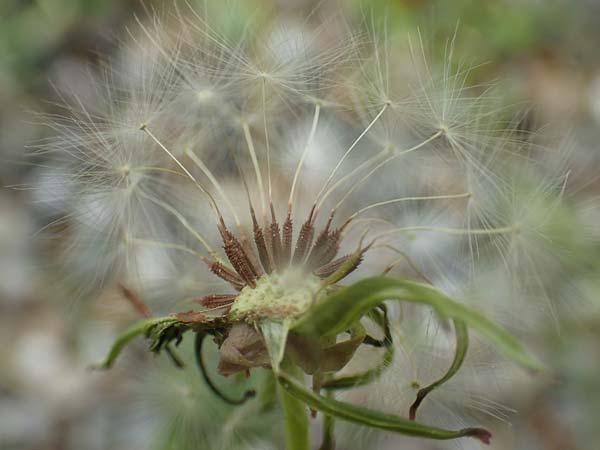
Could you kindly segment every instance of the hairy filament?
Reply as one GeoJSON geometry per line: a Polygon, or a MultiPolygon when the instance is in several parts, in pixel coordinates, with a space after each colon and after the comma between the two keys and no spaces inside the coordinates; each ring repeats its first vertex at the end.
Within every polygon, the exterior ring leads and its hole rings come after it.
{"type": "Polygon", "coordinates": [[[127,241],[133,244],[138,244],[163,248],[178,250],[188,253],[201,259],[205,256],[183,245],[151,240],[136,238],[132,238],[127,241]]]}
{"type": "Polygon", "coordinates": [[[188,86],[193,88],[193,84],[178,67],[176,62],[169,54],[164,48],[163,46],[159,44],[153,35],[136,15],[134,14],[135,19],[138,25],[142,30],[146,36],[154,46],[168,62],[171,66],[175,74],[181,77],[181,78],[188,86]]]}
{"type": "Polygon", "coordinates": [[[454,228],[430,226],[416,226],[402,227],[382,233],[375,238],[376,239],[393,234],[397,233],[417,231],[431,231],[454,235],[487,235],[510,234],[519,232],[520,227],[514,224],[513,226],[507,227],[484,229],[470,229],[454,228]]]}
{"type": "Polygon", "coordinates": [[[363,162],[338,180],[327,190],[318,203],[316,207],[320,207],[326,198],[335,190],[342,184],[355,175],[379,160],[383,156],[388,153],[391,149],[388,145],[384,149],[372,157],[363,162]]]}
{"type": "Polygon", "coordinates": [[[364,223],[375,222],[391,226],[397,226],[393,222],[387,219],[382,218],[378,217],[367,217],[365,218],[357,218],[350,222],[348,221],[341,227],[342,231],[342,236],[346,236],[357,224],[364,223]]]}
{"type": "Polygon", "coordinates": [[[265,195],[262,177],[258,162],[254,145],[250,131],[249,126],[247,122],[243,122],[242,126],[249,153],[251,158],[254,169],[260,195],[261,201],[261,205],[263,216],[266,214],[266,210],[265,195]]]}
{"type": "Polygon", "coordinates": [[[218,181],[213,174],[204,163],[192,150],[188,149],[185,152],[190,158],[202,171],[207,177],[210,181],[215,187],[223,199],[231,213],[237,226],[241,226],[241,223],[237,214],[229,198],[224,191],[221,185],[218,181]]]}
{"type": "Polygon", "coordinates": [[[136,166],[138,167],[133,167],[131,168],[131,172],[162,172],[185,177],[186,175],[176,170],[174,170],[162,167],[150,166],[136,166]]]}
{"type": "Polygon", "coordinates": [[[319,193],[317,195],[315,202],[317,202],[321,197],[321,196],[330,183],[333,178],[345,160],[350,154],[356,146],[368,132],[383,114],[387,109],[390,104],[387,101],[379,112],[375,117],[355,140],[346,151],[340,160],[334,168],[327,179],[319,193]]]}
{"type": "Polygon", "coordinates": [[[212,196],[196,179],[188,170],[174,155],[165,145],[163,145],[161,141],[157,139],[155,135],[149,130],[146,124],[142,124],[140,127],[140,130],[147,134],[184,172],[194,183],[199,190],[205,194],[209,198],[209,202],[213,208],[218,217],[222,216],[221,215],[215,200],[212,196]]]}
{"type": "MultiPolygon", "coordinates": [[[[348,190],[337,204],[332,208],[332,213],[336,211],[351,194],[366,181],[370,178],[370,176],[382,167],[397,158],[404,155],[417,150],[423,147],[443,134],[443,131],[440,130],[422,142],[410,148],[393,154],[378,164],[365,175],[348,190]]],[[[324,196],[317,206],[320,207],[326,197],[324,196]]]]}
{"type": "Polygon", "coordinates": [[[429,279],[415,264],[407,253],[401,250],[396,247],[389,244],[381,244],[373,246],[373,250],[380,248],[390,250],[400,255],[400,258],[398,258],[391,263],[384,269],[384,273],[389,273],[397,265],[401,262],[405,261],[413,271],[421,277],[425,281],[430,284],[434,284],[429,279]]]}
{"type": "Polygon", "coordinates": [[[265,140],[267,159],[267,168],[268,190],[268,198],[270,203],[272,203],[272,181],[271,168],[270,147],[268,129],[267,123],[266,108],[266,81],[264,75],[262,78],[261,95],[262,93],[262,102],[263,122],[264,128],[265,140]]]}
{"type": "Polygon", "coordinates": [[[174,215],[183,226],[187,230],[203,245],[211,257],[221,262],[223,261],[218,254],[208,243],[206,239],[195,230],[183,215],[170,205],[154,197],[144,193],[140,191],[139,195],[174,215]]]}
{"type": "Polygon", "coordinates": [[[454,194],[431,196],[425,196],[403,197],[398,198],[380,202],[374,203],[360,209],[351,215],[347,220],[349,222],[359,215],[371,209],[392,204],[405,202],[410,201],[416,201],[437,200],[448,199],[467,198],[471,197],[471,193],[467,192],[467,193],[454,194]]]}
{"type": "Polygon", "coordinates": [[[288,204],[288,210],[291,212],[295,190],[297,182],[305,160],[315,135],[316,130],[319,119],[320,111],[320,105],[318,102],[315,107],[314,115],[312,125],[309,136],[302,154],[298,164],[294,175],[289,197],[288,204]]]}

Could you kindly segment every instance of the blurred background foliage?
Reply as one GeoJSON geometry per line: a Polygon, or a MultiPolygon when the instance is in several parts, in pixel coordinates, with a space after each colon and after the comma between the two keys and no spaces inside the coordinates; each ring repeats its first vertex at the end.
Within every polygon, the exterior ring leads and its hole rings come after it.
{"type": "MultiPolygon", "coordinates": [[[[8,450],[127,449],[260,448],[280,448],[281,431],[276,416],[259,417],[250,407],[236,410],[218,403],[204,387],[193,366],[177,372],[161,359],[153,360],[144,354],[142,344],[108,374],[89,373],[86,366],[100,359],[118,330],[135,319],[135,313],[113,292],[91,302],[73,297],[53,280],[50,244],[34,239],[41,226],[56,213],[22,186],[38,183],[43,175],[43,161],[24,158],[26,144],[44,138],[50,131],[38,124],[34,112],[57,113],[58,93],[67,86],[82,95],[89,86],[87,67],[114,53],[127,27],[136,27],[134,16],[172,8],[173,2],[126,0],[1,0],[0,9],[0,187],[0,233],[0,359],[0,448],[8,450]]],[[[600,411],[600,214],[594,203],[600,192],[600,4],[594,0],[345,0],[246,0],[238,2],[189,0],[208,9],[215,28],[231,37],[242,35],[247,20],[259,21],[274,16],[298,21],[314,10],[323,15],[342,14],[365,28],[386,21],[390,36],[419,32],[433,56],[443,62],[447,42],[457,30],[454,53],[460,58],[477,65],[469,76],[473,84],[499,81],[497,92],[504,102],[528,105],[516,124],[521,131],[541,130],[535,139],[568,147],[568,161],[548,161],[571,169],[565,205],[553,215],[551,237],[569,251],[569,280],[557,280],[550,288],[569,300],[558,324],[550,320],[539,326],[537,344],[557,377],[528,384],[526,395],[516,391],[517,410],[493,444],[494,449],[546,450],[595,449],[600,438],[597,424],[600,411]],[[597,239],[582,239],[581,227],[597,239]]],[[[414,448],[452,448],[415,440],[414,448]]],[[[392,440],[387,442],[382,448],[396,448],[392,440]]]]}

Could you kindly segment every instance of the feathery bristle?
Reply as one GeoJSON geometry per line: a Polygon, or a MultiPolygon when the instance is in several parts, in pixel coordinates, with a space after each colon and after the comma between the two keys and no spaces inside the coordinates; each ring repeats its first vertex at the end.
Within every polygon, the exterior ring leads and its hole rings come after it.
{"type": "MultiPolygon", "coordinates": [[[[353,254],[349,254],[340,257],[322,266],[313,272],[314,274],[320,278],[326,278],[331,275],[335,272],[345,263],[353,256],[353,254]]],[[[362,259],[359,259],[347,273],[346,275],[348,275],[358,267],[362,259]]]]}
{"type": "Polygon", "coordinates": [[[296,245],[294,252],[293,261],[294,264],[299,264],[303,262],[310,247],[311,246],[314,234],[314,226],[310,217],[301,227],[297,240],[296,245]]]}
{"type": "Polygon", "coordinates": [[[237,294],[210,294],[194,301],[207,308],[219,308],[223,307],[230,306],[237,296],[237,294]]]}
{"type": "Polygon", "coordinates": [[[282,264],[286,265],[289,264],[291,256],[293,235],[293,221],[289,212],[283,225],[282,234],[282,264]]]}
{"type": "Polygon", "coordinates": [[[283,250],[282,246],[280,228],[276,218],[273,205],[271,203],[271,222],[268,227],[269,237],[269,243],[275,266],[279,271],[282,267],[283,250]]]}
{"type": "Polygon", "coordinates": [[[257,270],[252,265],[242,246],[238,240],[226,227],[222,222],[221,222],[220,229],[223,240],[223,248],[228,259],[238,274],[246,283],[252,287],[256,286],[255,282],[257,277],[257,270]]]}
{"type": "Polygon", "coordinates": [[[209,268],[216,276],[229,283],[238,290],[241,290],[246,284],[240,276],[220,262],[207,259],[204,259],[205,263],[209,266],[209,268]]]}
{"type": "Polygon", "coordinates": [[[316,240],[310,255],[306,264],[307,268],[312,271],[329,263],[335,258],[339,249],[341,237],[341,233],[339,229],[331,231],[327,228],[325,228],[316,240]]]}
{"type": "Polygon", "coordinates": [[[268,249],[267,244],[263,230],[258,223],[256,218],[255,213],[253,208],[251,208],[251,216],[253,225],[253,229],[254,241],[257,249],[260,262],[265,272],[268,274],[272,273],[273,269],[272,259],[268,249]]]}

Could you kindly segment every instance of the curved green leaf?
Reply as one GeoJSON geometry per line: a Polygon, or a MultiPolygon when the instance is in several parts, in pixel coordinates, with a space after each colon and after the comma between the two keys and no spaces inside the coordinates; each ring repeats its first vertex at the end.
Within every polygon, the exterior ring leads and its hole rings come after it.
{"type": "Polygon", "coordinates": [[[518,363],[530,369],[541,370],[542,366],[509,332],[474,310],[453,300],[443,293],[431,286],[411,281],[387,277],[375,277],[362,280],[350,286],[337,291],[309,310],[292,325],[292,330],[300,334],[316,336],[334,336],[348,328],[363,315],[383,301],[392,299],[427,304],[434,308],[440,315],[463,322],[489,340],[503,353],[518,363]]]}
{"type": "Polygon", "coordinates": [[[452,364],[444,375],[436,381],[418,391],[416,400],[410,407],[409,415],[410,419],[415,420],[417,409],[428,394],[435,389],[450,380],[459,370],[463,363],[467,353],[469,340],[467,327],[462,321],[454,320],[454,324],[456,337],[456,344],[455,355],[452,364]]]}
{"type": "Polygon", "coordinates": [[[487,444],[491,440],[491,435],[487,430],[480,428],[469,428],[458,430],[450,430],[424,425],[408,419],[372,410],[321,396],[307,389],[301,384],[285,374],[279,373],[278,379],[281,386],[291,396],[311,407],[333,417],[367,426],[386,430],[412,436],[441,440],[446,440],[464,437],[474,437],[487,444]]]}
{"type": "Polygon", "coordinates": [[[117,338],[110,350],[105,360],[93,368],[106,369],[111,368],[115,360],[126,345],[135,337],[142,334],[147,334],[152,331],[153,328],[161,325],[166,326],[177,323],[179,321],[171,316],[166,317],[153,318],[140,321],[131,326],[117,338]]]}

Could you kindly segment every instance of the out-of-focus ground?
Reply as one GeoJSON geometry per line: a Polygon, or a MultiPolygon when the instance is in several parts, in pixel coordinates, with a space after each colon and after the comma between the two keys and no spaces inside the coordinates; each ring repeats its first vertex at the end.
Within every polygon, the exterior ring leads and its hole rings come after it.
{"type": "MultiPolygon", "coordinates": [[[[48,136],[49,130],[37,124],[35,112],[56,113],[57,91],[67,87],[85,97],[87,65],[115,52],[115,41],[127,26],[135,26],[134,13],[144,15],[147,9],[166,6],[159,1],[113,0],[2,0],[0,6],[0,187],[0,221],[0,450],[134,449],[187,448],[183,443],[179,448],[167,434],[158,444],[152,414],[167,409],[198,409],[197,421],[182,426],[210,428],[214,416],[225,417],[223,411],[202,409],[201,399],[189,397],[189,405],[166,393],[156,394],[157,386],[176,389],[175,381],[167,378],[147,381],[145,371],[159,369],[160,363],[139,364],[142,354],[106,375],[87,371],[88,364],[100,360],[118,331],[136,316],[117,295],[105,294],[89,302],[54,281],[52,261],[46,260],[51,244],[37,239],[39,229],[61,211],[60,204],[47,203],[43,190],[34,194],[23,186],[39,184],[46,175],[39,161],[24,157],[26,145],[48,136]]],[[[388,27],[395,32],[414,32],[418,27],[425,40],[443,56],[443,43],[458,29],[454,52],[469,61],[487,63],[473,72],[473,83],[498,80],[508,99],[532,105],[519,126],[526,129],[547,125],[550,142],[568,138],[569,160],[581,181],[569,195],[585,202],[600,194],[600,2],[593,0],[542,0],[456,1],[397,0],[368,2],[376,14],[387,15],[388,27]]],[[[594,450],[600,441],[600,315],[571,316],[559,324],[560,333],[549,332],[544,344],[559,379],[547,382],[521,402],[493,445],[493,449],[546,450],[594,450]]],[[[317,7],[322,15],[339,13],[341,7],[360,19],[359,2],[313,2],[305,0],[246,0],[240,10],[253,15],[258,7],[294,19],[317,7]]],[[[238,424],[227,421],[234,434],[248,428],[248,446],[273,432],[265,423],[238,424]]],[[[600,297],[600,263],[580,274],[594,299],[600,297]]],[[[207,0],[211,9],[228,8],[230,3],[207,0]]],[[[600,247],[590,248],[594,261],[600,261],[600,247]]],[[[416,448],[438,448],[435,443],[419,442],[416,448]]],[[[600,238],[600,225],[596,225],[595,235],[600,238]]],[[[255,444],[256,448],[271,448],[263,444],[255,444]]],[[[60,198],[49,191],[48,198],[60,198]]]]}

